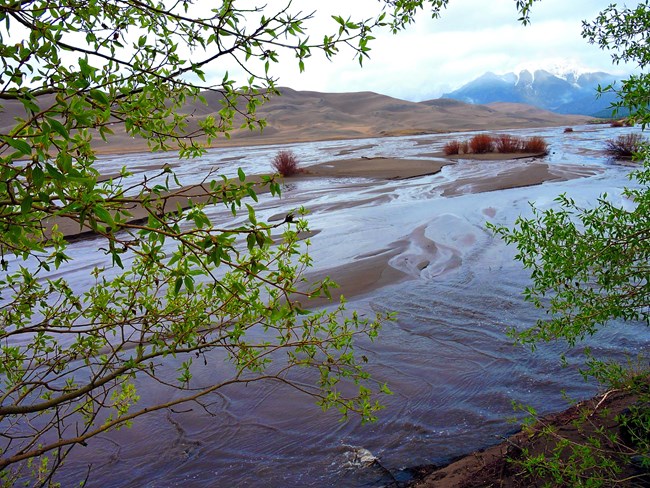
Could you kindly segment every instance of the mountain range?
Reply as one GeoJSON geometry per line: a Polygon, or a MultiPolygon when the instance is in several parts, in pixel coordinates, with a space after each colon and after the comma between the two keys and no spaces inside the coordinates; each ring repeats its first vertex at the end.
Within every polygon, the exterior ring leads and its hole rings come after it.
{"type": "Polygon", "coordinates": [[[601,117],[612,117],[611,104],[617,99],[614,93],[605,93],[598,98],[597,93],[598,86],[605,87],[620,80],[617,76],[603,72],[579,73],[572,71],[557,74],[544,70],[528,71],[524,70],[517,73],[512,72],[502,75],[489,72],[449,93],[443,94],[441,98],[448,98],[476,104],[487,104],[495,102],[510,102],[527,104],[561,114],[577,114],[601,117]]]}

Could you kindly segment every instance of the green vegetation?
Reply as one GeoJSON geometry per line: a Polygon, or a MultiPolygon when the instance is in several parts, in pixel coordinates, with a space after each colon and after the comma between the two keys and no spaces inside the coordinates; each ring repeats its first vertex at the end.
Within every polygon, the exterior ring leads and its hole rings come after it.
{"type": "MultiPolygon", "coordinates": [[[[387,28],[396,33],[412,22],[417,11],[428,6],[436,17],[448,0],[384,0],[377,15],[362,21],[333,16],[331,33],[314,44],[306,34],[310,15],[293,13],[291,5],[271,11],[233,0],[221,1],[212,11],[197,12],[191,0],[167,4],[146,0],[133,2],[9,1],[0,6],[1,93],[3,110],[19,108],[16,122],[0,131],[0,452],[0,483],[7,487],[19,480],[47,487],[72,448],[89,443],[97,434],[129,425],[140,416],[187,402],[202,403],[224,386],[276,380],[312,396],[323,409],[334,408],[372,420],[380,407],[375,393],[391,393],[386,386],[373,384],[363,366],[366,358],[354,352],[355,338],[374,338],[385,316],[363,321],[341,303],[326,311],[311,312],[302,306],[312,296],[329,296],[333,285],[328,279],[297,291],[310,264],[309,242],[300,243],[297,235],[308,227],[303,219],[270,224],[257,220],[254,208],[257,188],[240,170],[236,181],[207,175],[190,199],[167,165],[156,178],[138,180],[126,170],[104,182],[96,168],[98,140],[109,141],[121,135],[145,140],[153,151],[176,149],[182,159],[202,155],[206,145],[238,128],[263,129],[265,122],[255,116],[258,106],[277,93],[272,70],[280,56],[293,56],[302,71],[309,56],[318,51],[331,58],[346,45],[361,63],[368,56],[373,29],[387,28]],[[91,285],[70,284],[58,269],[84,266],[67,250],[72,233],[63,229],[68,224],[93,231],[107,263],[90,271],[91,285]],[[208,95],[220,99],[221,111],[198,122],[181,109],[189,102],[204,102],[208,95]],[[207,78],[208,69],[229,60],[247,72],[247,80],[234,80],[226,71],[218,84],[207,78]],[[140,387],[148,382],[169,390],[168,400],[157,404],[141,397],[140,387]],[[195,383],[192,374],[207,364],[215,370],[214,383],[195,383]],[[294,368],[310,368],[311,383],[295,381],[294,368]],[[215,206],[233,214],[232,221],[213,220],[215,206]],[[144,209],[145,219],[133,220],[132,207],[144,209]]],[[[647,282],[637,280],[647,269],[647,185],[650,175],[647,165],[635,175],[642,188],[627,191],[639,210],[621,214],[609,205],[583,213],[587,227],[595,219],[603,222],[589,236],[575,227],[541,240],[541,249],[574,231],[576,256],[549,257],[550,264],[593,257],[593,265],[614,270],[602,284],[613,297],[604,303],[572,284],[584,277],[567,270],[567,300],[585,320],[569,321],[567,337],[576,337],[612,316],[647,319],[647,312],[637,308],[647,297],[647,282]],[[582,248],[589,239],[603,242],[595,255],[582,248]],[[606,308],[590,322],[589,311],[606,308]]],[[[520,229],[503,236],[523,244],[522,259],[531,267],[536,259],[526,257],[547,230],[538,226],[538,231],[520,229]]],[[[623,86],[625,106],[633,107],[644,125],[648,115],[635,94],[649,85],[644,77],[636,77],[623,86]]],[[[533,0],[515,0],[523,23],[527,23],[533,0]]],[[[548,217],[554,230],[570,218],[560,211],[548,217]]],[[[552,325],[527,337],[563,335],[552,325]]],[[[261,185],[277,195],[280,185],[269,177],[261,185]]],[[[537,290],[557,285],[542,274],[537,290]]],[[[612,31],[617,46],[632,37],[612,31]]],[[[613,16],[596,24],[614,27],[619,21],[613,16]]]]}
{"type": "MultiPolygon", "coordinates": [[[[274,225],[257,220],[254,208],[260,186],[277,195],[281,189],[273,178],[263,178],[259,188],[240,171],[235,181],[207,174],[201,185],[185,190],[167,164],[157,176],[139,179],[126,170],[106,181],[96,168],[98,145],[115,140],[143,139],[153,151],[176,149],[182,159],[202,155],[205,146],[239,128],[262,129],[266,122],[256,117],[256,109],[269,97],[278,95],[272,71],[279,57],[292,57],[302,71],[308,58],[319,51],[331,60],[342,48],[351,49],[360,63],[368,57],[373,29],[385,28],[397,33],[413,21],[416,12],[428,6],[436,18],[448,0],[383,0],[374,16],[358,21],[333,15],[331,34],[312,42],[307,33],[311,17],[289,2],[275,10],[229,0],[206,6],[192,0],[165,3],[146,0],[136,2],[6,1],[0,8],[0,96],[3,112],[18,116],[0,130],[0,484],[9,487],[17,481],[48,487],[71,449],[104,432],[129,425],[140,416],[191,401],[202,405],[223,386],[276,380],[312,396],[323,409],[336,408],[345,416],[355,412],[365,421],[375,419],[377,393],[391,393],[386,386],[374,384],[362,367],[367,359],[354,352],[356,337],[374,338],[385,316],[362,320],[341,303],[326,311],[312,312],[301,306],[314,296],[330,296],[331,281],[302,284],[304,270],[310,266],[309,241],[299,242],[298,235],[308,227],[303,219],[288,218],[274,225]],[[70,239],[81,230],[93,232],[106,263],[91,270],[89,285],[67,282],[65,268],[83,266],[68,249],[70,239]],[[190,103],[205,103],[208,97],[222,104],[218,114],[198,119],[182,110],[190,103]],[[168,391],[168,400],[158,404],[142,397],[140,387],[148,382],[168,391]],[[209,365],[215,370],[212,383],[192,381],[195,370],[209,365]],[[310,381],[295,382],[294,368],[310,368],[310,381]],[[222,66],[241,67],[247,79],[234,79],[222,66]],[[212,220],[217,208],[228,211],[234,218],[212,220]],[[223,70],[217,82],[209,78],[209,70],[223,70]]],[[[533,0],[516,1],[525,24],[533,0]]]]}
{"type": "MultiPolygon", "coordinates": [[[[525,290],[525,298],[547,313],[533,328],[515,334],[516,340],[533,348],[547,341],[564,340],[570,347],[615,320],[631,322],[630,326],[650,325],[650,161],[650,150],[644,140],[637,148],[636,158],[644,165],[630,174],[631,184],[623,193],[634,208],[622,208],[603,195],[594,207],[582,208],[566,195],[557,197],[558,208],[542,211],[533,207],[533,218],[519,218],[514,229],[493,226],[495,232],[518,249],[517,259],[531,270],[532,285],[525,290]]],[[[639,401],[617,418],[621,431],[593,431],[580,442],[572,442],[550,427],[542,431],[550,446],[547,452],[516,461],[531,478],[548,486],[612,486],[627,483],[631,485],[650,468],[650,428],[648,376],[650,372],[647,355],[641,358],[633,370],[588,352],[584,370],[585,376],[595,378],[608,388],[626,389],[639,401]],[[621,473],[629,466],[639,467],[637,473],[622,479],[621,473]]],[[[650,6],[646,0],[633,9],[610,6],[601,13],[595,21],[583,24],[583,35],[591,42],[614,51],[614,61],[635,61],[643,71],[650,61],[650,33],[646,27],[650,21],[650,6]]],[[[650,119],[647,101],[650,79],[646,73],[632,76],[619,87],[605,87],[604,90],[617,90],[620,95],[619,109],[630,108],[630,121],[645,128],[650,119]]],[[[584,415],[578,421],[580,428],[589,428],[594,419],[584,415]]]]}
{"type": "Polygon", "coordinates": [[[650,423],[647,396],[650,385],[647,373],[634,376],[627,373],[622,377],[616,374],[616,389],[611,389],[593,399],[579,403],[557,416],[551,415],[549,419],[540,416],[530,407],[524,408],[529,416],[521,432],[527,436],[520,447],[515,440],[508,460],[510,473],[516,473],[522,485],[551,487],[558,486],[595,487],[628,486],[646,486],[649,477],[648,470],[650,466],[650,445],[648,435],[650,423]]]}

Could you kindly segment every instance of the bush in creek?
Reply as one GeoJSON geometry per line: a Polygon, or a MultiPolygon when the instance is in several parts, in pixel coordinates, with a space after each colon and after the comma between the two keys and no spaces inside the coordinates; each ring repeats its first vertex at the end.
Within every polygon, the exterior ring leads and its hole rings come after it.
{"type": "Polygon", "coordinates": [[[281,175],[287,177],[295,175],[302,171],[297,158],[293,152],[289,150],[282,150],[275,155],[271,166],[281,175]]]}
{"type": "Polygon", "coordinates": [[[453,140],[446,143],[443,148],[443,153],[446,155],[458,155],[460,152],[461,147],[461,143],[457,140],[453,140]]]}
{"type": "Polygon", "coordinates": [[[537,136],[533,136],[524,141],[523,147],[523,151],[527,153],[538,154],[548,154],[548,145],[546,141],[541,137],[537,136]]]}
{"type": "Polygon", "coordinates": [[[614,139],[608,139],[605,143],[605,153],[614,159],[632,159],[641,149],[643,144],[647,142],[645,138],[641,134],[635,133],[621,135],[614,139]]]}
{"type": "Polygon", "coordinates": [[[494,145],[496,152],[501,153],[515,153],[521,151],[523,147],[522,139],[508,134],[502,134],[494,137],[494,145]]]}

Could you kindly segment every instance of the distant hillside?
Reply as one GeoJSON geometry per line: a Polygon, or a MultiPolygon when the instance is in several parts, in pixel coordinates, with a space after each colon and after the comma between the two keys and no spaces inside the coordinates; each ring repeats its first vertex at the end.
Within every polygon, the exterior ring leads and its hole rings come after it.
{"type": "MultiPolygon", "coordinates": [[[[263,133],[239,129],[232,131],[231,139],[220,138],[213,144],[221,146],[231,145],[270,144],[337,139],[374,137],[474,130],[496,130],[514,128],[573,125],[585,123],[591,118],[579,116],[566,116],[524,105],[500,105],[488,106],[465,103],[457,100],[439,99],[416,103],[397,99],[370,92],[338,93],[322,93],[281,88],[282,96],[274,97],[258,109],[258,116],[266,119],[268,124],[263,133]]],[[[182,111],[192,116],[188,130],[195,129],[199,121],[209,115],[217,117],[222,107],[220,103],[221,97],[215,93],[210,93],[206,95],[207,105],[196,102],[186,105],[182,111]]],[[[98,147],[112,150],[112,145],[133,151],[146,150],[146,144],[125,134],[123,127],[117,123],[110,127],[116,133],[107,144],[96,140],[98,147]]],[[[7,133],[14,120],[22,111],[22,105],[16,102],[4,100],[0,112],[0,132],[7,133]]],[[[241,124],[241,119],[235,124],[236,128],[241,124]]]]}
{"type": "Polygon", "coordinates": [[[599,85],[603,87],[618,81],[616,76],[602,72],[577,74],[573,72],[562,74],[554,74],[544,70],[529,71],[525,70],[518,74],[510,73],[499,75],[489,72],[454,91],[443,95],[443,98],[449,98],[476,104],[487,104],[497,102],[506,102],[523,103],[562,114],[577,114],[602,117],[608,117],[612,115],[610,107],[615,100],[615,96],[609,92],[598,98],[596,90],[599,85]]]}
{"type": "Polygon", "coordinates": [[[268,125],[263,134],[239,131],[233,134],[233,140],[241,145],[243,137],[254,143],[292,142],[316,140],[406,135],[473,130],[494,130],[516,128],[572,125],[584,123],[592,119],[587,117],[562,115],[527,106],[522,110],[509,107],[474,105],[455,100],[432,100],[418,103],[406,101],[370,92],[336,93],[322,93],[281,88],[282,96],[271,99],[259,109],[259,115],[267,119],[268,125]]]}

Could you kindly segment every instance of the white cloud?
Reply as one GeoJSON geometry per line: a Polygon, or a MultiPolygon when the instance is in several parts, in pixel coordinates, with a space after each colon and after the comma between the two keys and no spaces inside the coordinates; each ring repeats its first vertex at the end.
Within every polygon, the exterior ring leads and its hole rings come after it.
{"type": "MultiPolygon", "coordinates": [[[[524,26],[518,23],[514,0],[450,0],[449,6],[440,19],[430,19],[427,12],[420,13],[416,23],[403,32],[395,36],[387,32],[376,33],[377,38],[371,45],[371,59],[365,62],[362,70],[352,58],[352,52],[343,50],[331,63],[318,53],[306,61],[306,72],[300,74],[295,59],[288,55],[273,72],[279,76],[279,85],[297,89],[336,92],[371,90],[404,99],[418,100],[437,97],[446,90],[456,88],[488,71],[503,73],[520,69],[570,64],[593,70],[620,72],[622,67],[612,66],[609,54],[589,44],[581,37],[581,23],[583,19],[590,20],[609,4],[610,0],[543,0],[534,4],[531,26],[524,26]]],[[[332,25],[331,14],[336,13],[356,19],[370,16],[379,9],[377,0],[331,0],[318,3],[318,9],[309,31],[313,39],[319,39],[332,25]]],[[[293,1],[294,9],[308,12],[311,4],[305,1],[293,1]]],[[[281,0],[270,0],[272,6],[281,0]]]]}

